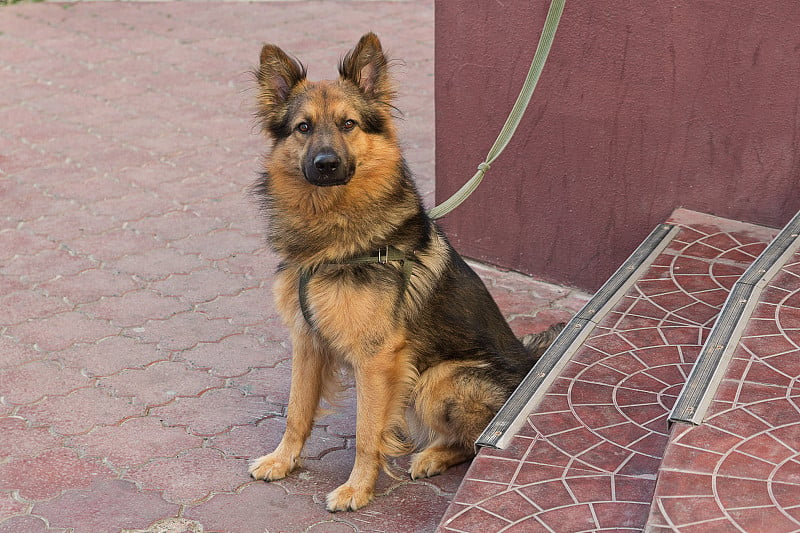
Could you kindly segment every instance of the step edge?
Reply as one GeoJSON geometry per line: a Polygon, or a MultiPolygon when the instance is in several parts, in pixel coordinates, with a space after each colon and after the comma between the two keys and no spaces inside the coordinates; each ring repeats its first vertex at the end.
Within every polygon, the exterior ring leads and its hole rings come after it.
{"type": "Polygon", "coordinates": [[[474,447],[506,448],[514,436],[524,424],[529,414],[541,400],[551,385],[600,320],[620,301],[641,275],[666,248],[680,230],[680,226],[672,224],[659,224],[570,321],[508,399],[476,441],[474,447]]]}
{"type": "Polygon", "coordinates": [[[702,423],[728,367],[742,334],[763,290],[800,247],[800,213],[799,211],[758,256],[734,285],[725,301],[712,329],[668,417],[669,423],[682,423],[696,426],[702,423]]]}

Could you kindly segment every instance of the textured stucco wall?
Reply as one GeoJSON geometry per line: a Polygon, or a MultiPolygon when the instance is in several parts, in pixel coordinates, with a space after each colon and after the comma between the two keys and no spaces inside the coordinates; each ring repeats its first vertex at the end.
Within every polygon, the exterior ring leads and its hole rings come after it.
{"type": "MultiPolygon", "coordinates": [[[[774,227],[784,225],[800,205],[800,1],[777,0],[767,3],[715,1],[654,2],[601,0],[590,2],[568,1],[551,54],[530,107],[517,135],[474,196],[443,223],[461,253],[550,280],[592,290],[597,288],[651,230],[677,206],[774,227]]],[[[549,3],[542,1],[475,2],[464,0],[436,0],[436,66],[437,200],[443,200],[474,172],[498,133],[527,72],[549,3]]]]}

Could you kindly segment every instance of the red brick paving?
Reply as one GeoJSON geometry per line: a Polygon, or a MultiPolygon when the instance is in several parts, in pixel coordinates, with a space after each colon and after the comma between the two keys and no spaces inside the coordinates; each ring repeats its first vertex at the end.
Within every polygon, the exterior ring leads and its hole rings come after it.
{"type": "MultiPolygon", "coordinates": [[[[263,41],[277,42],[309,63],[311,78],[330,77],[341,54],[366,30],[378,31],[390,53],[406,62],[398,67],[402,139],[426,200],[433,193],[433,6],[430,0],[400,2],[182,3],[135,3],[17,4],[0,8],[0,531],[255,532],[433,531],[456,491],[467,468],[465,464],[431,480],[413,482],[403,476],[408,458],[391,462],[398,479],[382,475],[376,501],[358,512],[331,514],[324,510],[324,495],[346,479],[354,456],[354,401],[345,396],[342,411],[319,420],[307,445],[304,466],[284,480],[270,484],[250,480],[246,462],[275,446],[283,429],[290,370],[290,346],[271,302],[271,275],[277,262],[264,245],[261,220],[246,191],[256,175],[265,144],[254,129],[252,69],[263,41]],[[327,31],[316,31],[321,19],[327,31]]],[[[520,335],[572,315],[587,298],[580,293],[485,267],[477,267],[520,335]]]]}

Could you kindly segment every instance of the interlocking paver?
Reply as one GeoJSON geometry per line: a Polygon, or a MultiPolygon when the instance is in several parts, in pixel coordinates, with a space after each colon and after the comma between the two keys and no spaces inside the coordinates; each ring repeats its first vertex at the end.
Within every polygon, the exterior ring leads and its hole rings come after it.
{"type": "Polygon", "coordinates": [[[3,402],[10,405],[30,404],[50,395],[65,395],[76,389],[91,386],[91,381],[76,369],[62,368],[57,363],[48,361],[34,361],[8,370],[0,370],[0,390],[5,392],[3,402]]]}
{"type": "Polygon", "coordinates": [[[211,389],[197,397],[185,398],[177,398],[169,404],[151,409],[150,413],[160,418],[169,427],[186,427],[193,435],[206,436],[212,436],[224,432],[237,425],[253,424],[267,414],[267,405],[263,399],[255,396],[248,396],[238,390],[229,388],[211,389]]]}
{"type": "Polygon", "coordinates": [[[8,416],[0,419],[0,458],[4,459],[34,456],[45,450],[62,446],[63,439],[49,432],[46,427],[32,428],[27,427],[25,420],[18,417],[8,416]]]}
{"type": "Polygon", "coordinates": [[[115,397],[129,397],[143,403],[149,407],[166,404],[177,397],[186,396],[195,396],[213,388],[218,388],[224,385],[223,380],[214,377],[204,370],[190,369],[180,362],[165,361],[152,364],[143,369],[127,369],[115,375],[98,379],[97,386],[115,397]]]}
{"type": "Polygon", "coordinates": [[[72,528],[73,533],[96,533],[100,531],[120,531],[124,529],[146,528],[159,518],[176,516],[180,508],[163,500],[158,493],[139,490],[132,482],[117,480],[98,479],[93,482],[88,490],[77,490],[67,491],[57,498],[48,501],[37,503],[33,506],[32,514],[46,519],[51,528],[72,528]]]}
{"type": "Polygon", "coordinates": [[[97,388],[83,388],[74,391],[65,396],[49,396],[36,403],[19,407],[16,412],[34,426],[49,426],[54,433],[61,435],[75,435],[83,433],[98,425],[111,425],[116,424],[130,417],[144,414],[145,406],[134,399],[109,397],[97,388]]]}
{"type": "Polygon", "coordinates": [[[167,458],[174,457],[184,451],[194,448],[200,448],[203,442],[202,438],[190,435],[181,427],[165,427],[155,416],[130,418],[117,425],[109,425],[97,426],[87,433],[70,437],[67,442],[70,447],[80,449],[86,457],[101,457],[112,465],[116,470],[142,465],[156,458],[167,458]]]}
{"type": "Polygon", "coordinates": [[[65,349],[77,343],[91,343],[120,333],[120,329],[104,321],[92,319],[84,314],[77,311],[69,311],[48,317],[35,319],[8,327],[6,333],[23,343],[33,345],[42,350],[49,351],[56,351],[65,349]]]}
{"type": "Polygon", "coordinates": [[[194,305],[178,297],[169,297],[147,288],[128,292],[121,294],[106,294],[100,299],[81,306],[81,311],[94,318],[106,320],[119,327],[126,328],[142,326],[149,320],[165,320],[174,315],[191,311],[194,305]]]}
{"type": "MultiPolygon", "coordinates": [[[[0,261],[0,531],[188,531],[432,531],[463,478],[466,464],[430,480],[413,482],[405,476],[409,458],[394,459],[389,466],[398,479],[382,474],[375,503],[357,513],[327,514],[324,495],[346,479],[354,458],[355,402],[352,386],[344,391],[339,411],[319,419],[306,446],[303,467],[274,485],[251,481],[245,463],[275,446],[284,428],[291,361],[289,338],[273,307],[270,285],[278,261],[266,247],[262,217],[249,191],[267,143],[256,128],[252,74],[262,42],[273,41],[308,61],[311,79],[333,76],[340,56],[365,30],[377,31],[397,63],[401,137],[426,202],[433,198],[433,3],[429,0],[395,2],[340,2],[194,3],[17,3],[0,9],[0,261]],[[309,21],[327,20],[325,35],[309,29],[309,21]]],[[[587,295],[475,264],[519,334],[540,329],[577,311],[587,295]]]]}
{"type": "Polygon", "coordinates": [[[153,343],[167,350],[184,350],[189,349],[202,342],[216,342],[237,332],[237,328],[225,319],[210,318],[200,313],[186,312],[173,315],[166,319],[148,321],[140,327],[126,329],[125,334],[133,337],[145,343],[153,343]]]}
{"type": "Polygon", "coordinates": [[[152,283],[151,287],[161,295],[177,297],[195,304],[209,302],[221,296],[234,296],[245,290],[258,286],[260,282],[256,280],[247,280],[242,276],[217,269],[209,268],[188,273],[171,276],[169,278],[152,283]]]}
{"type": "Polygon", "coordinates": [[[202,501],[213,493],[233,492],[242,485],[250,482],[244,474],[247,469],[247,460],[226,458],[220,451],[208,448],[188,450],[174,457],[153,459],[146,464],[128,469],[124,478],[135,481],[142,489],[162,491],[163,498],[169,502],[187,504],[202,501]]]}
{"type": "MultiPolygon", "coordinates": [[[[212,375],[223,377],[235,377],[246,374],[256,367],[272,367],[281,361],[288,359],[291,354],[277,343],[264,342],[252,335],[242,334],[237,334],[225,338],[218,342],[210,343],[202,343],[175,356],[176,359],[182,360],[197,368],[208,368],[212,375]]],[[[285,378],[284,373],[276,372],[275,374],[285,378]]],[[[249,389],[250,385],[243,385],[249,389]]]]}
{"type": "Polygon", "coordinates": [[[0,489],[6,491],[15,490],[24,501],[48,500],[68,489],[85,489],[90,485],[92,480],[101,477],[110,477],[112,473],[109,468],[96,459],[80,459],[74,450],[59,448],[45,451],[36,456],[17,457],[0,465],[0,489]]]}

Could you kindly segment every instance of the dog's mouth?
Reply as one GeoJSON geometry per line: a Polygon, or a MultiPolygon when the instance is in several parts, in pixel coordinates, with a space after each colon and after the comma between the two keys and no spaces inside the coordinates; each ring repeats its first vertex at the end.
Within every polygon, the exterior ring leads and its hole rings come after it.
{"type": "Polygon", "coordinates": [[[317,153],[311,157],[306,158],[303,167],[303,173],[307,182],[313,185],[321,187],[327,187],[344,185],[348,183],[352,177],[351,166],[334,152],[326,150],[317,153]]]}
{"type": "Polygon", "coordinates": [[[318,187],[329,187],[345,185],[350,181],[352,175],[332,176],[322,174],[316,175],[313,173],[309,174],[304,171],[304,175],[307,182],[318,187]]]}

